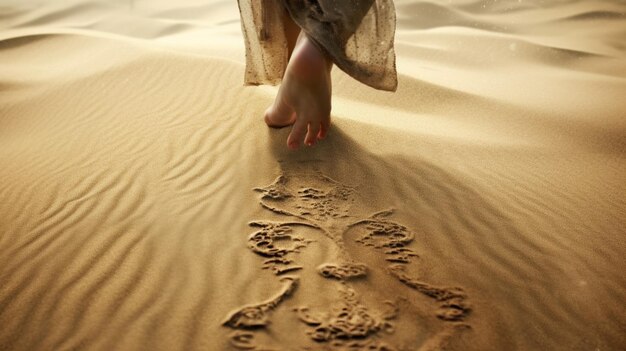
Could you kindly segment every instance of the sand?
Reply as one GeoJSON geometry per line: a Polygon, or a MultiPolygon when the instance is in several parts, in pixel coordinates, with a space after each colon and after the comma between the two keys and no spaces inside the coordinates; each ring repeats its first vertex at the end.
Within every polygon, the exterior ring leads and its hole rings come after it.
{"type": "Polygon", "coordinates": [[[260,116],[276,94],[276,87],[242,87],[244,54],[236,1],[3,1],[0,5],[0,350],[624,350],[626,335],[626,3],[607,0],[439,1],[397,0],[399,89],[395,94],[372,90],[334,69],[333,128],[324,143],[292,152],[285,147],[288,129],[270,130],[260,116]]]}

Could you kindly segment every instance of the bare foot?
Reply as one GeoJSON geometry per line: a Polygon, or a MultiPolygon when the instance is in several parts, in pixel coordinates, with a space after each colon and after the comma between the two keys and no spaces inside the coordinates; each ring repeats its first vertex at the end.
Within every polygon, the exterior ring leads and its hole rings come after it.
{"type": "Polygon", "coordinates": [[[265,121],[268,126],[278,128],[293,125],[292,129],[287,141],[288,146],[293,149],[298,148],[303,139],[305,144],[311,146],[326,136],[330,123],[331,97],[331,82],[330,71],[332,64],[328,58],[302,33],[288,63],[284,77],[273,105],[268,108],[265,113],[265,121]]]}

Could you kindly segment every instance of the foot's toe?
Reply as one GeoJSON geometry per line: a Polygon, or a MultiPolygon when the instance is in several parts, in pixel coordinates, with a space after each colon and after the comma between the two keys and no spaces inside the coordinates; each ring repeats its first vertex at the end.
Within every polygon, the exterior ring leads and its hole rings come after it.
{"type": "Polygon", "coordinates": [[[287,139],[288,147],[292,149],[297,149],[299,146],[307,130],[307,126],[308,122],[305,118],[297,118],[287,139]]]}
{"type": "Polygon", "coordinates": [[[305,138],[305,144],[309,146],[310,146],[314,145],[317,140],[317,137],[320,131],[320,123],[317,121],[311,121],[308,126],[308,132],[305,138]]]}
{"type": "Polygon", "coordinates": [[[319,131],[317,135],[318,140],[324,139],[326,136],[328,132],[328,130],[330,126],[330,118],[326,118],[321,121],[319,131]]]}

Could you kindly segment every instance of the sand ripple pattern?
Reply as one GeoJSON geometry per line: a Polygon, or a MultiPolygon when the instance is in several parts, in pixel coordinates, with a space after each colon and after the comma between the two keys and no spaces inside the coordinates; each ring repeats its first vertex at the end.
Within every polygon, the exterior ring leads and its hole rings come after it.
{"type": "Polygon", "coordinates": [[[241,348],[273,350],[309,349],[388,350],[623,350],[626,343],[626,118],[626,20],[624,0],[454,0],[395,0],[398,16],[396,47],[400,83],[397,93],[385,94],[365,87],[333,69],[333,128],[324,143],[292,153],[283,147],[289,129],[267,130],[260,116],[276,95],[273,87],[242,88],[244,54],[236,0],[183,0],[179,1],[13,0],[0,4],[0,350],[200,350],[231,351],[241,348]]]}

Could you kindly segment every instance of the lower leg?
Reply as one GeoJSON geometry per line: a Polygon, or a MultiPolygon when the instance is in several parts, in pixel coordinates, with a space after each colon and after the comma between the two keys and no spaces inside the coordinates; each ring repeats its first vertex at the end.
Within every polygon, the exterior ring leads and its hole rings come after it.
{"type": "Polygon", "coordinates": [[[301,31],[300,27],[296,24],[290,16],[287,10],[284,10],[282,20],[284,27],[285,35],[287,40],[288,48],[288,54],[290,59],[292,53],[294,49],[300,33],[301,31]]]}

